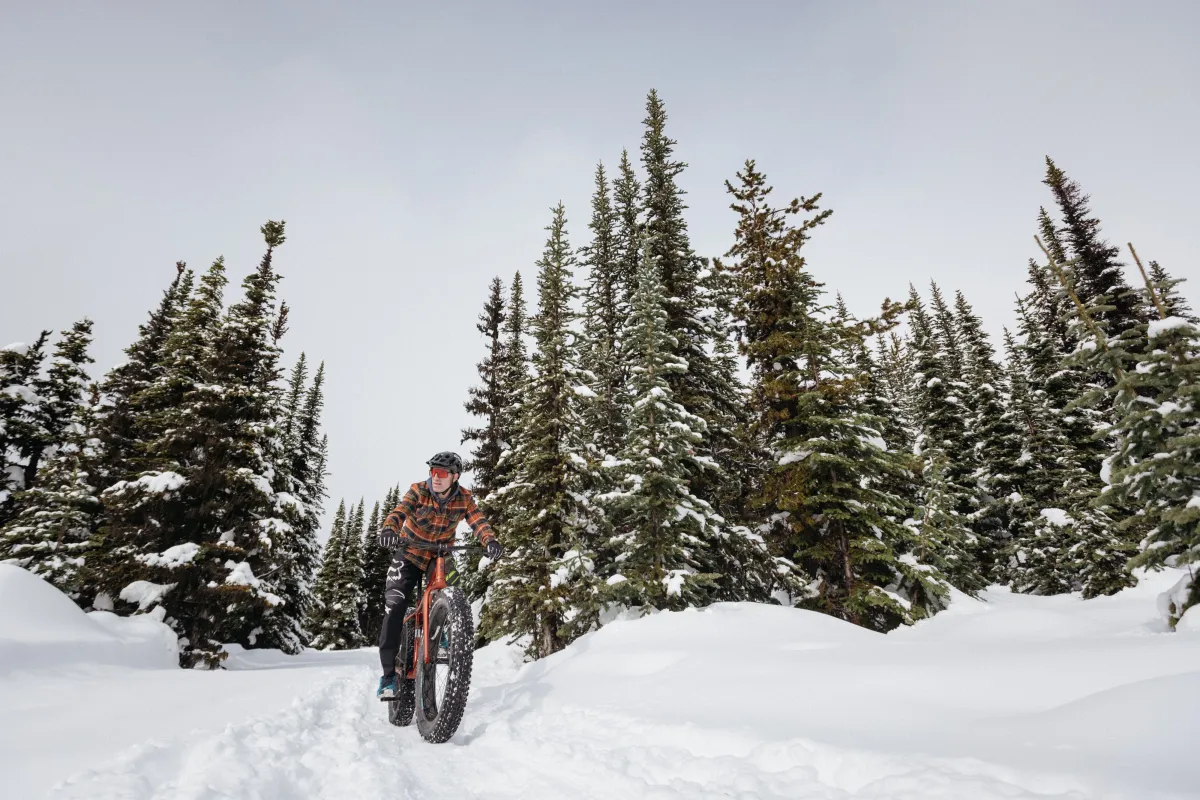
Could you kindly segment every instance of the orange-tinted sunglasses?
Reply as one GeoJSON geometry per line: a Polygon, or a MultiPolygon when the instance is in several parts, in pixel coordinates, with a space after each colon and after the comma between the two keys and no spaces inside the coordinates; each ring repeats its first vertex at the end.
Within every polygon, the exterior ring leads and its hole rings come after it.
{"type": "Polygon", "coordinates": [[[431,467],[430,472],[431,476],[441,479],[447,479],[451,473],[446,470],[446,469],[438,467],[431,467]]]}

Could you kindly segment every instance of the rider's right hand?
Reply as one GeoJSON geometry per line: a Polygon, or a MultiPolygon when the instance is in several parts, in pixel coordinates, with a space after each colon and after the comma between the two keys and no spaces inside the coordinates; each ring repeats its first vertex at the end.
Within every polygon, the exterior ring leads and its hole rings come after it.
{"type": "Polygon", "coordinates": [[[378,538],[379,545],[384,548],[395,548],[399,543],[399,534],[393,530],[388,528],[384,528],[379,531],[378,538]]]}

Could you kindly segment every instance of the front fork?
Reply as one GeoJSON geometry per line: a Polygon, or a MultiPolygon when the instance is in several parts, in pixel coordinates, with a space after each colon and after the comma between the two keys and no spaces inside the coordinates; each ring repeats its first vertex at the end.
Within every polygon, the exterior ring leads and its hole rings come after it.
{"type": "Polygon", "coordinates": [[[447,587],[444,558],[439,555],[434,562],[431,574],[417,608],[405,619],[405,623],[411,619],[414,626],[414,643],[412,664],[405,678],[410,680],[414,679],[418,665],[431,663],[428,632],[429,609],[434,592],[439,591],[447,587]],[[420,645],[416,646],[416,636],[420,633],[420,645]]]}

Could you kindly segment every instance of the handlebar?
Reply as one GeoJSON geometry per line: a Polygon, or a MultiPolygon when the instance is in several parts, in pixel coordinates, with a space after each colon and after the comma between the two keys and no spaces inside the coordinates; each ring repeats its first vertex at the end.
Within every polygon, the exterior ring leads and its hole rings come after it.
{"type": "Polygon", "coordinates": [[[423,550],[442,553],[456,551],[462,551],[481,546],[475,543],[469,543],[465,545],[452,545],[420,542],[406,537],[400,537],[395,547],[389,549],[395,550],[404,547],[412,547],[423,550]]]}

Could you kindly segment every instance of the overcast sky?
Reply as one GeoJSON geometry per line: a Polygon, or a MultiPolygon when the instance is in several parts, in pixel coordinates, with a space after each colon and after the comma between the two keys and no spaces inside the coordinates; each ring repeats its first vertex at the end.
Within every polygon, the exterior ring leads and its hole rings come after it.
{"type": "Polygon", "coordinates": [[[966,293],[995,335],[1013,320],[1013,292],[1021,289],[1039,205],[1053,202],[1041,182],[1047,153],[1090,194],[1107,236],[1193,281],[1185,294],[1200,297],[1200,154],[1200,2],[933,2],[273,3],[0,2],[0,344],[31,340],[41,328],[62,329],[86,314],[96,321],[96,375],[113,365],[183,259],[199,271],[223,253],[229,266],[231,299],[264,250],[258,228],[266,219],[286,219],[289,239],[276,257],[293,323],[285,342],[289,363],[302,351],[327,364],[331,510],[340,498],[375,500],[392,484],[420,479],[432,452],[459,447],[459,430],[470,422],[461,407],[484,344],[473,327],[492,277],[521,270],[531,290],[553,204],[565,202],[574,246],[584,244],[595,163],[614,166],[624,146],[636,157],[647,90],[660,91],[681,160],[693,245],[701,255],[720,255],[729,247],[735,220],[722,184],[751,156],[767,174],[779,200],[820,192],[835,215],[811,242],[810,267],[860,315],[931,280],[966,293]]]}

